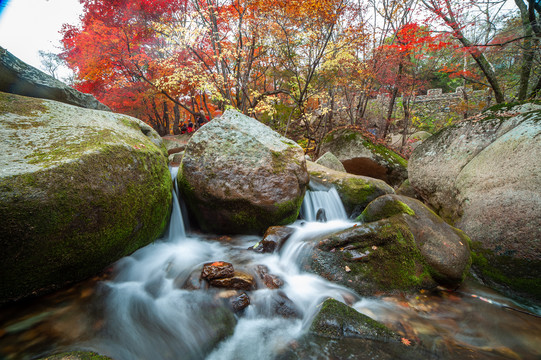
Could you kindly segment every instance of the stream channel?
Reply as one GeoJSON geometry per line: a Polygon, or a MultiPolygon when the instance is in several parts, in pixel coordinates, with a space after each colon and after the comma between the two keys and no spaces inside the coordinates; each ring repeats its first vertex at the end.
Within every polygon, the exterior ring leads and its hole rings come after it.
{"type": "MultiPolygon", "coordinates": [[[[301,213],[303,220],[290,225],[295,231],[278,253],[264,254],[248,250],[262,238],[254,236],[221,237],[187,231],[176,193],[169,228],[164,237],[117,262],[103,274],[52,294],[0,308],[0,360],[35,359],[58,352],[74,350],[94,351],[117,360],[149,359],[154,360],[177,359],[275,359],[287,352],[308,329],[319,305],[327,298],[332,297],[381,322],[400,334],[412,346],[422,347],[435,359],[460,359],[471,353],[471,358],[496,359],[541,359],[541,321],[539,308],[525,307],[469,278],[457,291],[424,291],[416,294],[362,298],[350,290],[302,270],[302,264],[314,239],[355,225],[347,217],[335,190],[307,192],[301,213]],[[241,312],[234,315],[224,300],[232,291],[216,288],[186,289],[186,283],[199,276],[203,264],[216,261],[231,262],[237,270],[253,273],[257,265],[267,266],[268,272],[283,280],[283,287],[273,290],[259,285],[257,290],[249,291],[250,305],[241,312]],[[325,208],[326,222],[314,221],[319,208],[325,208]]],[[[352,354],[351,359],[364,359],[363,354],[352,354]]],[[[179,168],[171,168],[173,179],[179,168]]]]}

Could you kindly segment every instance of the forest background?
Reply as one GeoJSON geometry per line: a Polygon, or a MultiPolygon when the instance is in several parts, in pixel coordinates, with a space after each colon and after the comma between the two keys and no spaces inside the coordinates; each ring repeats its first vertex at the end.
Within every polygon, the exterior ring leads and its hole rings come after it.
{"type": "Polygon", "coordinates": [[[534,99],[541,95],[541,1],[535,0],[412,0],[81,0],[84,8],[80,26],[64,25],[61,54],[42,54],[42,65],[52,76],[60,64],[65,63],[74,71],[74,78],[69,81],[77,89],[91,94],[115,111],[139,118],[151,125],[162,135],[179,133],[182,124],[202,116],[210,120],[229,108],[234,108],[257,119],[298,142],[309,152],[317,154],[322,137],[337,126],[353,126],[384,143],[391,133],[403,134],[398,150],[406,153],[408,135],[420,130],[431,132],[477,113],[493,104],[534,99]],[[428,89],[436,89],[461,95],[445,108],[445,116],[436,116],[416,105],[428,89]]]}

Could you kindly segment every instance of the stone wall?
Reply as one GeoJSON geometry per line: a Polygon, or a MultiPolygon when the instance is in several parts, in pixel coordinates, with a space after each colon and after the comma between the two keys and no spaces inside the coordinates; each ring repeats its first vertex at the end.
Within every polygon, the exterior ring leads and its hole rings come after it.
{"type": "MultiPolygon", "coordinates": [[[[413,125],[419,129],[431,131],[454,122],[476,114],[494,103],[490,90],[474,90],[470,88],[458,87],[455,92],[449,93],[443,93],[441,89],[432,89],[428,90],[426,95],[417,95],[413,100],[413,104],[411,107],[413,125]]],[[[365,117],[370,125],[378,127],[386,115],[390,100],[389,94],[383,94],[374,99],[369,101],[365,117]]],[[[399,120],[404,117],[401,103],[403,98],[397,98],[394,111],[393,117],[399,120]]]]}

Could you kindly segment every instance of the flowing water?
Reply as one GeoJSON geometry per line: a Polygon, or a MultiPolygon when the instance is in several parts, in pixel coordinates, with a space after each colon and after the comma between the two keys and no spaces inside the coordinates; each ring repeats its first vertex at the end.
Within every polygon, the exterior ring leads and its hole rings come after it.
{"type": "MultiPolygon", "coordinates": [[[[541,358],[541,318],[509,309],[520,307],[488,289],[466,283],[458,292],[421,293],[411,296],[364,299],[359,297],[350,290],[303,271],[302,264],[313,242],[323,236],[352,226],[334,189],[307,193],[302,210],[303,219],[290,226],[296,230],[277,254],[262,254],[247,250],[261,239],[255,236],[221,237],[186,232],[181,208],[175,190],[173,211],[168,231],[164,238],[117,262],[110,272],[57,293],[0,309],[0,359],[32,359],[54,352],[76,349],[92,350],[119,360],[148,359],[272,359],[285,350],[307,330],[319,304],[328,297],[350,304],[356,309],[386,324],[416,344],[422,344],[444,358],[455,358],[454,349],[470,349],[489,358],[505,358],[528,359],[541,358]],[[269,272],[284,281],[281,289],[271,290],[260,284],[257,290],[249,292],[250,304],[241,314],[234,315],[227,304],[231,291],[205,287],[195,290],[190,286],[199,276],[203,264],[216,261],[230,261],[237,270],[253,273],[258,265],[265,265],[269,272]],[[322,207],[327,222],[315,221],[322,207]]],[[[176,169],[171,170],[175,179],[176,169]]]]}

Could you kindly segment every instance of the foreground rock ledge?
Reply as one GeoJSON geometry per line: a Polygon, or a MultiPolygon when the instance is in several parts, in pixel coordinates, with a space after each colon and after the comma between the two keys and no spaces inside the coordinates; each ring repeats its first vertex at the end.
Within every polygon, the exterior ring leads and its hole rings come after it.
{"type": "Polygon", "coordinates": [[[302,148],[293,141],[281,136],[265,125],[256,120],[229,109],[223,116],[205,125],[194,134],[187,145],[178,175],[179,189],[203,231],[219,233],[263,233],[269,226],[289,224],[297,218],[309,178],[302,148]]]}
{"type": "Polygon", "coordinates": [[[0,296],[0,303],[53,289],[69,282],[77,281],[96,273],[120,258],[151,242],[161,234],[167,222],[171,205],[171,177],[167,167],[165,150],[157,133],[141,121],[127,116],[81,108],[56,102],[0,93],[0,216],[2,223],[0,230],[0,250],[2,254],[0,296]]]}

